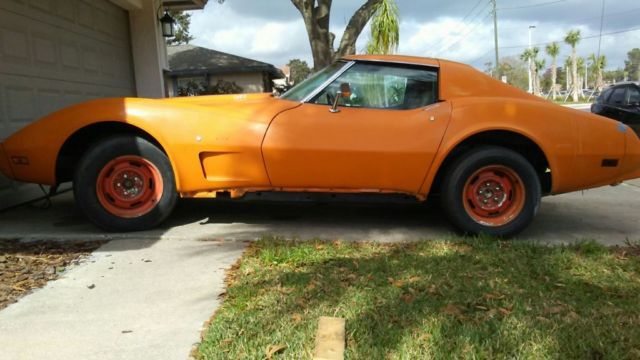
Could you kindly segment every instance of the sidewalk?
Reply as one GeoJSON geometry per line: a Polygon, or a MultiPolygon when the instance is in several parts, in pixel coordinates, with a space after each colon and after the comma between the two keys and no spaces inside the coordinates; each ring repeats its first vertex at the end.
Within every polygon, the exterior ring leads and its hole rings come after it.
{"type": "Polygon", "coordinates": [[[179,240],[175,239],[149,240],[130,239],[112,241],[96,251],[87,263],[71,269],[64,277],[25,297],[0,312],[0,359],[187,359],[195,342],[199,341],[202,327],[219,305],[219,294],[224,291],[224,270],[237,260],[244,248],[243,242],[209,242],[190,239],[179,240]]]}

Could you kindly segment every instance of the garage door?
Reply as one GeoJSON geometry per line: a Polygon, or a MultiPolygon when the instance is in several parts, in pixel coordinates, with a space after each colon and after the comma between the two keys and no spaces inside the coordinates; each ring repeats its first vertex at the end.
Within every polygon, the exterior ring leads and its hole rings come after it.
{"type": "MultiPolygon", "coordinates": [[[[93,98],[135,95],[135,87],[130,42],[128,12],[106,0],[0,0],[0,141],[39,117],[61,108],[93,98]]],[[[0,209],[34,196],[34,187],[11,183],[6,179],[0,179],[0,209]]]]}

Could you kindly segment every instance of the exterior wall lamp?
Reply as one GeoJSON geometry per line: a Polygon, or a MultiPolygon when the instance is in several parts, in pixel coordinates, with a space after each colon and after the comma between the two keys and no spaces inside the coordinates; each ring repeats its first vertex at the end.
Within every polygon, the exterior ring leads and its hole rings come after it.
{"type": "Polygon", "coordinates": [[[157,19],[160,23],[162,31],[162,36],[166,38],[176,37],[175,36],[175,19],[171,16],[167,10],[165,10],[164,15],[157,19]]]}

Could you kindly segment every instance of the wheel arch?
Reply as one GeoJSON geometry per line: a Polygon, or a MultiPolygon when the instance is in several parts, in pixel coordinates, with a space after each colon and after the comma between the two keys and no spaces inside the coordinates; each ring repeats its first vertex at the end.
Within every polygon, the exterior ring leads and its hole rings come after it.
{"type": "Polygon", "coordinates": [[[514,151],[522,155],[533,165],[539,178],[543,195],[551,194],[553,189],[553,168],[548,156],[540,145],[529,136],[510,129],[489,129],[478,131],[461,139],[452,146],[450,146],[446,156],[444,156],[430,182],[426,181],[422,188],[427,193],[437,193],[442,185],[443,178],[451,165],[468,150],[474,147],[484,145],[489,145],[500,146],[514,151]]]}
{"type": "Polygon", "coordinates": [[[178,181],[176,169],[167,148],[154,136],[147,131],[135,125],[120,121],[103,121],[90,124],[78,129],[67,138],[61,147],[56,157],[55,174],[56,183],[60,184],[68,181],[72,181],[75,169],[82,157],[92,145],[102,140],[113,136],[122,135],[132,135],[140,137],[148,141],[158,147],[170,160],[175,176],[176,186],[178,181]]]}

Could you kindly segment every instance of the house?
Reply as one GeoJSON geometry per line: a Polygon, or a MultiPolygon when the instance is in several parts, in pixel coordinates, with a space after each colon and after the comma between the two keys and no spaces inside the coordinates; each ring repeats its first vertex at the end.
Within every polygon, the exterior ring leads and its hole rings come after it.
{"type": "MultiPolygon", "coordinates": [[[[67,106],[95,98],[129,96],[160,98],[165,96],[164,73],[168,68],[165,43],[159,19],[165,9],[186,10],[202,9],[208,0],[1,0],[0,5],[0,96],[0,141],[42,116],[67,106]]],[[[42,194],[37,186],[12,183],[0,176],[0,209],[31,199],[42,194]]]]}
{"type": "Polygon", "coordinates": [[[191,45],[175,45],[167,47],[169,66],[167,89],[169,96],[177,96],[187,88],[194,86],[200,86],[201,90],[211,89],[221,82],[238,85],[233,92],[243,93],[272,92],[274,79],[280,79],[285,77],[281,70],[270,64],[202,47],[191,45]]]}

